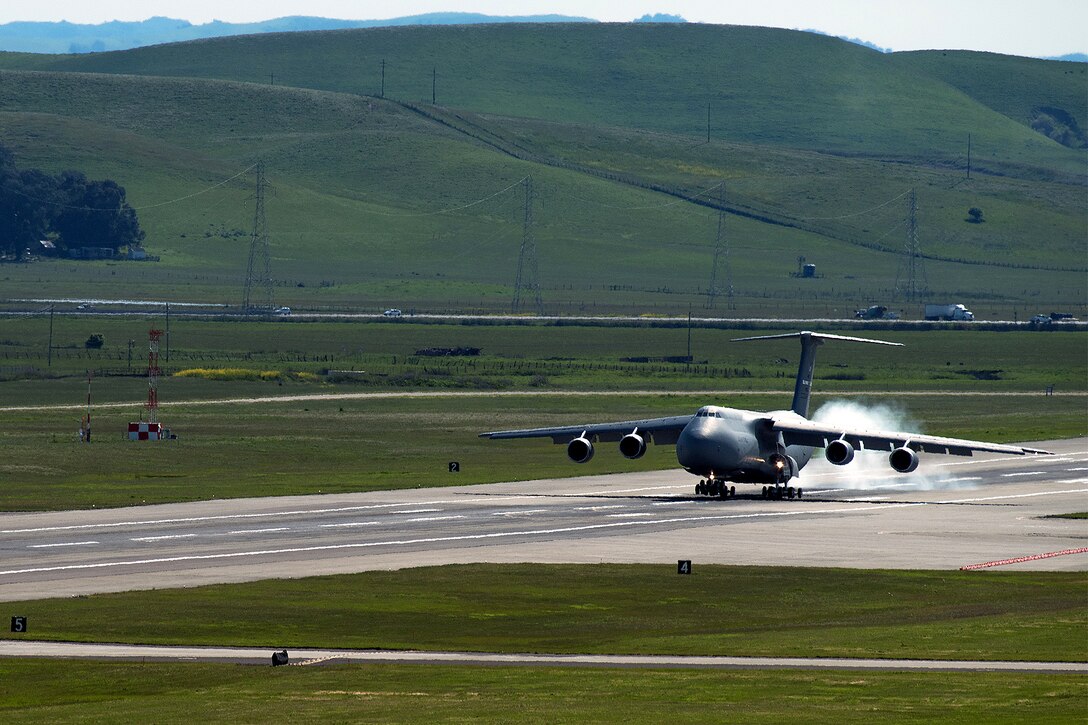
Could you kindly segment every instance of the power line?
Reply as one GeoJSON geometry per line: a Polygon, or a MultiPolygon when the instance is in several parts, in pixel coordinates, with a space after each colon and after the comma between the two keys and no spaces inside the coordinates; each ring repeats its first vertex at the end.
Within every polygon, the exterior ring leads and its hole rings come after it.
{"type": "MultiPolygon", "coordinates": [[[[181,202],[214,190],[244,175],[256,167],[256,163],[240,171],[236,174],[220,182],[199,191],[167,201],[138,207],[129,207],[136,211],[140,211],[157,208],[181,202]]],[[[59,208],[85,211],[104,212],[116,212],[117,208],[96,208],[63,204],[50,200],[25,194],[15,189],[8,188],[5,190],[27,199],[59,208]]]]}
{"type": "Polygon", "coordinates": [[[371,209],[364,212],[382,216],[398,218],[411,218],[433,216],[459,211],[476,206],[497,197],[518,186],[524,184],[529,177],[525,177],[504,188],[487,196],[463,205],[457,206],[429,212],[409,213],[402,214],[396,213],[383,212],[371,209]]]}

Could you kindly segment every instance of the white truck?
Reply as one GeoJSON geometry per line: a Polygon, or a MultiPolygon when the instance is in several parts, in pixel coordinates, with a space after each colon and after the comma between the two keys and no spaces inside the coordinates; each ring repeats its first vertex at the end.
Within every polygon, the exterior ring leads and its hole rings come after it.
{"type": "Polygon", "coordinates": [[[925,320],[930,321],[942,320],[949,321],[970,321],[974,320],[974,314],[962,304],[925,304],[924,316],[925,320]]]}

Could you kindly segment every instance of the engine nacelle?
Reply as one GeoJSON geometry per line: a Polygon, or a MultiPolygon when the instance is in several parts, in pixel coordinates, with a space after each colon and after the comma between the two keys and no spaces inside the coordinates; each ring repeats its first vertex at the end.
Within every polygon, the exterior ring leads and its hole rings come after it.
{"type": "Polygon", "coordinates": [[[918,467],[919,459],[916,453],[908,447],[901,447],[893,450],[889,456],[889,462],[892,468],[900,473],[908,473],[912,472],[918,467]]]}
{"type": "Polygon", "coordinates": [[[799,468],[796,460],[790,456],[778,453],[775,453],[768,457],[767,461],[771,465],[775,472],[777,483],[784,483],[799,473],[799,468]]]}
{"type": "Polygon", "coordinates": [[[845,465],[849,463],[853,460],[855,454],[855,450],[851,444],[843,439],[838,439],[833,441],[828,444],[825,450],[825,456],[828,461],[835,465],[845,465]]]}
{"type": "Polygon", "coordinates": [[[594,452],[594,448],[591,441],[583,435],[570,441],[567,447],[567,454],[570,459],[577,463],[585,463],[592,459],[594,452]]]}
{"type": "Polygon", "coordinates": [[[647,447],[645,439],[635,431],[626,435],[620,440],[619,449],[622,455],[629,459],[637,459],[641,457],[645,454],[647,447]]]}

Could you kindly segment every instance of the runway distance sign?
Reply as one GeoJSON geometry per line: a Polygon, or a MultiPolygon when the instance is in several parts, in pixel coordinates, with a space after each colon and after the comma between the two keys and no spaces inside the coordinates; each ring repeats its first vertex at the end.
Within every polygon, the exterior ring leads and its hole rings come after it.
{"type": "Polygon", "coordinates": [[[25,633],[28,631],[27,618],[23,616],[13,616],[11,619],[11,632],[16,633],[25,633]]]}
{"type": "Polygon", "coordinates": [[[677,574],[682,575],[690,575],[691,573],[692,565],[691,560],[678,560],[677,574]]]}

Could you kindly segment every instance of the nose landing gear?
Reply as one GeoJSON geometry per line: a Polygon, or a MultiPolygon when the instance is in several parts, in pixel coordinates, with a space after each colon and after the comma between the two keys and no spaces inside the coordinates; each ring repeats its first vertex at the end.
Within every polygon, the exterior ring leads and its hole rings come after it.
{"type": "Polygon", "coordinates": [[[735,497],[736,493],[735,486],[730,486],[725,482],[720,481],[713,479],[702,480],[696,485],[695,490],[696,495],[704,496],[717,497],[724,499],[735,497]]]}

